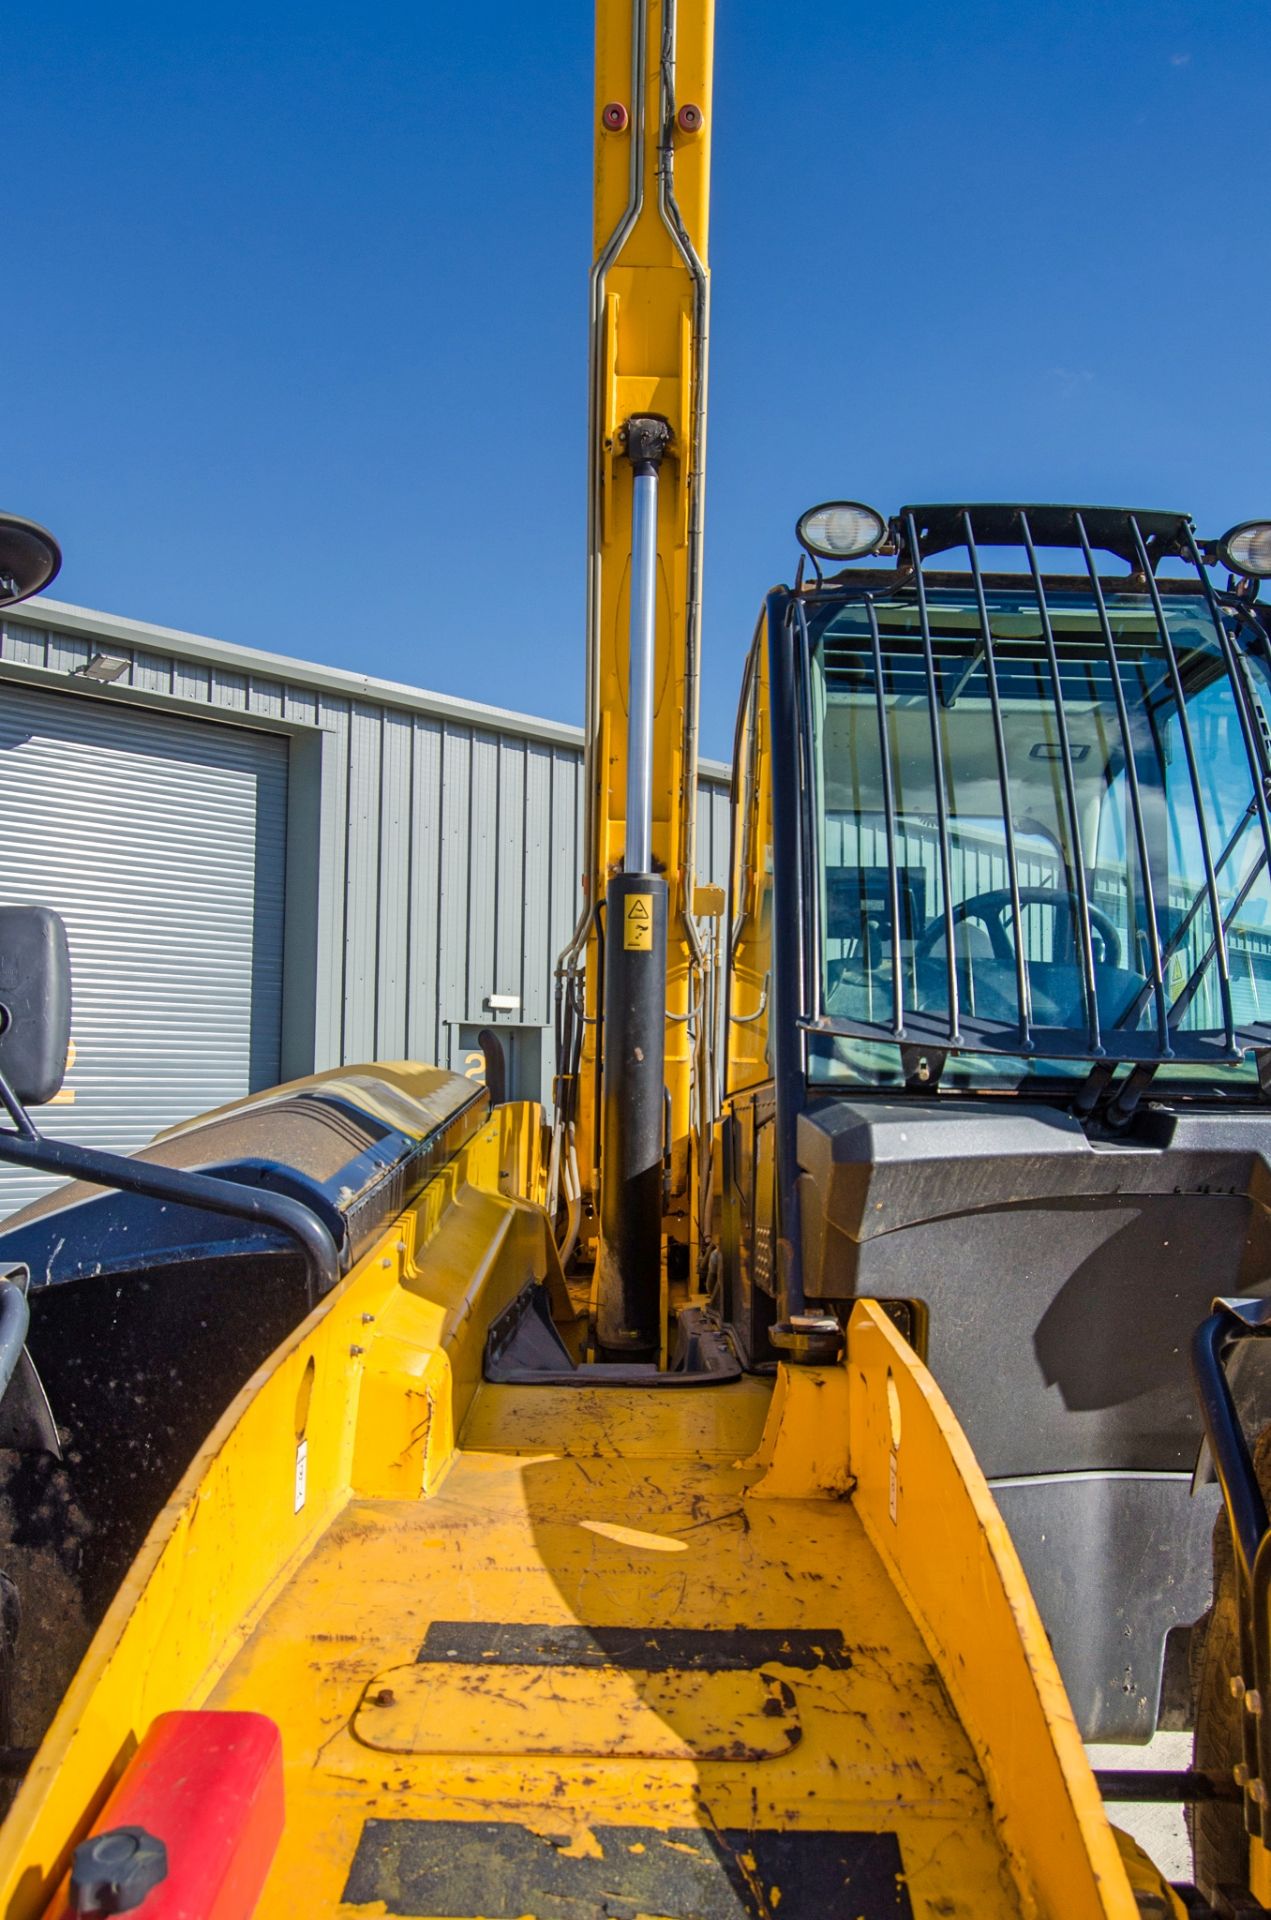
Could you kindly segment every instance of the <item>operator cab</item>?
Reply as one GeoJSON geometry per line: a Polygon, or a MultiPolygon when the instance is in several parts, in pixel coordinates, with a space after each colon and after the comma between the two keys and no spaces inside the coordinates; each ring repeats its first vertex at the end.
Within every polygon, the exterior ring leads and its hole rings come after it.
{"type": "Polygon", "coordinates": [[[833,1326],[858,1294],[884,1298],[919,1339],[992,1481],[1048,1620],[1086,1737],[1146,1737],[1159,1721],[1166,1636],[1205,1609],[1203,1573],[1183,1593],[1179,1565],[1204,1569],[1213,1501],[1188,1499],[1200,1435],[1185,1353],[1214,1293],[1265,1291],[1271,1256],[1271,818],[1268,813],[1271,614],[1256,598],[1260,574],[1271,571],[1271,527],[1244,525],[1220,542],[1200,542],[1185,514],[1017,505],[908,507],[890,519],[845,502],[806,514],[800,530],[812,565],[770,596],[748,672],[737,735],[722,1176],[722,1309],[751,1365],[799,1351],[808,1327],[833,1326]],[[1091,1555],[1091,1539],[1116,1541],[1112,1555],[1091,1555]]]}
{"type": "Polygon", "coordinates": [[[1257,1062],[1271,1035],[1271,826],[1264,784],[1271,681],[1265,612],[1246,591],[1218,592],[1184,516],[1050,508],[905,509],[895,535],[895,569],[846,572],[795,591],[786,610],[798,643],[811,886],[802,917],[809,976],[807,1075],[811,1083],[901,1088],[913,1076],[905,1054],[924,1051],[927,1089],[1027,1089],[1092,1105],[1127,1078],[1190,1097],[1258,1096],[1257,1062]],[[1013,539],[1025,545],[1027,573],[988,571],[980,547],[1013,539]],[[1085,573],[1043,573],[1039,554],[1062,543],[1083,553],[1085,573]],[[922,561],[966,541],[968,572],[930,571],[922,561]],[[1095,561],[1101,547],[1129,563],[1125,573],[1095,561]]]}

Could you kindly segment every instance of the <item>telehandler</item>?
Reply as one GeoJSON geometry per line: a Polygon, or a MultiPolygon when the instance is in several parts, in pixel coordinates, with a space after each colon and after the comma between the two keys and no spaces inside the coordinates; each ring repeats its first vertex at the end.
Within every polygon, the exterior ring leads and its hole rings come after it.
{"type": "MultiPolygon", "coordinates": [[[[1271,1632],[1258,1335],[1266,1328],[1271,1067],[1271,625],[1256,593],[1271,568],[1271,522],[1202,540],[1185,513],[1016,503],[810,507],[793,582],[767,596],[745,668],[736,737],[728,894],[695,884],[694,823],[705,456],[712,0],[598,0],[595,249],[591,280],[586,869],[578,924],[559,965],[553,1114],[502,1099],[495,1042],[485,1088],[412,1062],[333,1069],[190,1123],[128,1159],[47,1139],[30,1116],[59,1086],[71,1007],[65,934],[48,908],[0,908],[0,1159],[72,1177],[0,1234],[0,1443],[8,1449],[1,1621],[12,1804],[0,1835],[5,1920],[92,1913],[541,1917],[1182,1916],[1183,1898],[1105,1817],[1105,1797],[1185,1800],[1197,1849],[1193,1913],[1258,1913],[1265,1902],[1271,1632]],[[1137,1739],[1197,1719],[1196,1764],[1184,1774],[1095,1777],[1081,1738],[1137,1739]]],[[[0,590],[16,600],[53,577],[56,543],[14,520],[0,529],[0,590]]]]}

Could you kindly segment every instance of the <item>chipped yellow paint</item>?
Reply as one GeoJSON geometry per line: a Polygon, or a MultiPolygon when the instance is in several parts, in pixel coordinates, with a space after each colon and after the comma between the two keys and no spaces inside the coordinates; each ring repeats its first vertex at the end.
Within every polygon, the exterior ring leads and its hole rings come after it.
{"type": "MultiPolygon", "coordinates": [[[[898,1833],[917,1915],[1015,1913],[990,1808],[970,1745],[950,1714],[941,1680],[848,1502],[744,1501],[752,1469],[682,1457],[626,1459],[612,1453],[471,1453],[462,1447],[440,1492],[426,1503],[352,1503],[282,1593],[212,1695],[219,1706],[287,1704],[291,1819],[261,1914],[281,1916],[302,1899],[322,1910],[335,1904],[366,1817],[513,1819],[564,1840],[583,1844],[603,1825],[891,1829],[898,1833]],[[466,1752],[440,1752],[456,1714],[450,1688],[439,1690],[437,1721],[414,1750],[371,1758],[358,1703],[386,1688],[395,1694],[433,1619],[666,1627],[837,1626],[850,1649],[850,1669],[764,1664],[764,1675],[788,1689],[803,1737],[762,1762],[708,1757],[700,1752],[701,1707],[665,1675],[622,1671],[595,1687],[595,1711],[620,1688],[626,1702],[621,1724],[646,1730],[660,1720],[666,1746],[655,1758],[630,1752],[616,1727],[604,1753],[540,1752],[558,1723],[554,1709],[514,1754],[491,1750],[472,1717],[466,1752]],[[630,1512],[637,1501],[649,1531],[684,1540],[685,1553],[671,1557],[630,1547],[582,1524],[630,1512]]],[[[741,1695],[737,1674],[715,1683],[741,1695]]],[[[726,1400],[725,1387],[702,1390],[705,1399],[726,1400]]],[[[528,1689],[520,1697],[526,1719],[535,1711],[528,1689]]],[[[579,1688],[556,1667],[549,1680],[579,1688]]]]}
{"type": "Polygon", "coordinates": [[[547,1222],[528,1202],[498,1196],[500,1173],[514,1152],[531,1192],[537,1179],[537,1108],[501,1109],[244,1388],[215,1429],[156,1523],[109,1610],[0,1832],[0,1881],[7,1920],[25,1920],[41,1911],[78,1838],[156,1715],[172,1707],[201,1705],[271,1599],[355,1494],[420,1493],[443,1478],[477,1382],[487,1314],[497,1313],[532,1275],[545,1272],[547,1222]],[[303,1440],[307,1450],[305,1503],[296,1510],[296,1450],[303,1440]],[[447,1273],[440,1262],[449,1255],[468,1263],[447,1273]]]}
{"type": "Polygon", "coordinates": [[[784,1367],[779,1369],[770,1412],[751,1463],[760,1473],[750,1491],[751,1498],[842,1499],[851,1494],[854,1485],[848,1446],[848,1375],[842,1366],[826,1368],[784,1367]]]}
{"type": "Polygon", "coordinates": [[[400,1755],[564,1756],[596,1759],[719,1759],[734,1765],[763,1761],[790,1751],[803,1736],[796,1698],[779,1678],[767,1672],[668,1671],[633,1674],[616,1667],[454,1663],[439,1666],[414,1664],[378,1673],[367,1687],[353,1717],[352,1736],[367,1747],[400,1755]]]}
{"type": "Polygon", "coordinates": [[[1136,1907],[1049,1643],[1012,1542],[964,1434],[933,1377],[874,1302],[863,1301],[852,1311],[846,1352],[853,1503],[939,1667],[989,1785],[1015,1880],[1041,1913],[1136,1915],[1136,1907]]]}
{"type": "Polygon", "coordinates": [[[750,1499],[850,1499],[947,1684],[991,1790],[1001,1837],[1030,1910],[1121,1914],[1131,1920],[1136,1909],[1051,1649],[1009,1535],[964,1435],[932,1375],[874,1302],[862,1301],[853,1309],[844,1366],[781,1370],[765,1432],[751,1463],[759,1472],[750,1499]]]}
{"type": "Polygon", "coordinates": [[[695,1390],[653,1394],[642,1388],[537,1388],[528,1397],[524,1389],[486,1385],[472,1407],[461,1434],[464,1447],[477,1452],[566,1452],[588,1458],[638,1459],[670,1455],[732,1463],[755,1449],[762,1433],[772,1391],[771,1381],[747,1377],[720,1393],[695,1390]]]}
{"type": "Polygon", "coordinates": [[[1141,1914],[1144,1920],[1149,1916],[1159,1916],[1159,1920],[1188,1920],[1188,1911],[1183,1901],[1137,1841],[1120,1829],[1112,1829],[1120,1857],[1131,1886],[1137,1896],[1142,1896],[1141,1914]]]}
{"type": "Polygon", "coordinates": [[[7,1920],[35,1920],[73,1845],[157,1713],[197,1704],[263,1710],[282,1727],[287,1775],[287,1830],[259,1910],[263,1920],[337,1911],[366,1820],[509,1820],[552,1839],[559,1858],[594,1856],[603,1828],[894,1832],[916,1920],[979,1920],[982,1915],[1134,1916],[1134,1900],[1017,1563],[968,1448],[927,1371],[868,1302],[855,1311],[844,1365],[688,1390],[494,1387],[479,1378],[485,1329],[525,1283],[554,1276],[544,1215],[507,1186],[538,1180],[536,1112],[501,1109],[238,1397],[163,1514],[96,1638],[0,1837],[0,1881],[7,1920]],[[429,1626],[445,1621],[658,1632],[739,1628],[818,1635],[812,1661],[779,1653],[746,1670],[571,1664],[417,1662],[429,1626]],[[294,1512],[296,1448],[308,1456],[306,1503],[294,1512]]]}

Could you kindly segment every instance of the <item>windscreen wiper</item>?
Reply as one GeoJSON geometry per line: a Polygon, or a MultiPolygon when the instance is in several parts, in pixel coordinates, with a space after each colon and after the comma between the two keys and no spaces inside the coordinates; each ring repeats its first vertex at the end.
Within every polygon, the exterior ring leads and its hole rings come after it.
{"type": "Polygon", "coordinates": [[[1131,1071],[1105,1102],[1102,1118],[1110,1127],[1118,1128],[1126,1124],[1136,1110],[1162,1063],[1158,1060],[1131,1062],[1121,1057],[1096,1061],[1072,1101],[1071,1110],[1076,1118],[1083,1122],[1093,1114],[1108,1093],[1115,1075],[1120,1068],[1131,1064],[1131,1071]]]}
{"type": "Polygon", "coordinates": [[[963,692],[979,666],[986,661],[986,649],[982,640],[976,642],[970,655],[959,671],[951,686],[940,693],[941,704],[947,709],[953,708],[959,695],[963,692]]]}

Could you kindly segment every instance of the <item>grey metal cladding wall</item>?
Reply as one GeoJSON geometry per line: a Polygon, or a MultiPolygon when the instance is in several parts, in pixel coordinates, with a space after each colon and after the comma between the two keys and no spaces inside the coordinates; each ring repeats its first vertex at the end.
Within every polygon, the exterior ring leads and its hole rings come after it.
{"type": "MultiPolygon", "coordinates": [[[[320,996],[321,1048],[329,1059],[412,1057],[462,1065],[458,1026],[491,1022],[489,995],[518,997],[520,1011],[497,1016],[501,1024],[551,1025],[553,967],[577,916],[582,852],[583,767],[580,749],[358,704],[349,715],[328,715],[336,746],[323,835],[344,875],[344,886],[328,904],[347,903],[342,928],[335,913],[324,948],[342,970],[320,996]]],[[[712,778],[701,782],[700,878],[726,884],[729,813],[727,787],[712,778]]]]}
{"type": "Polygon", "coordinates": [[[358,704],[348,715],[331,716],[335,759],[323,833],[344,876],[344,926],[332,926],[332,982],[320,998],[321,1046],[333,1059],[412,1057],[458,1063],[457,1024],[487,1021],[490,994],[517,996],[522,1004],[514,1022],[545,1025],[551,1020],[551,977],[556,953],[567,938],[576,912],[582,767],[577,749],[358,704]]]}
{"type": "Polygon", "coordinates": [[[697,859],[699,882],[717,885],[727,888],[731,821],[730,790],[727,780],[713,774],[699,780],[698,793],[697,859]]]}
{"type": "MultiPolygon", "coordinates": [[[[176,715],[32,687],[0,686],[0,901],[51,905],[67,922],[73,969],[73,1062],[63,1104],[45,1122],[62,1137],[131,1151],[157,1131],[277,1079],[279,1065],[288,758],[286,741],[268,733],[207,725],[176,715]]],[[[0,1214],[10,1211],[56,1182],[0,1168],[0,1214]]]]}
{"type": "MultiPolygon", "coordinates": [[[[0,667],[6,662],[67,676],[68,690],[84,689],[69,675],[104,650],[128,662],[118,686],[207,708],[218,717],[310,731],[321,739],[314,1066],[402,1056],[461,1066],[458,1026],[490,1020],[485,1000],[492,993],[519,996],[521,1010],[499,1016],[502,1024],[550,1025],[553,965],[579,910],[583,795],[581,730],[183,635],[58,607],[56,626],[39,622],[39,602],[0,621],[0,667]]],[[[699,878],[726,883],[729,802],[724,770],[712,767],[700,781],[699,878]]]]}
{"type": "MultiPolygon", "coordinates": [[[[521,1010],[498,1017],[508,1025],[551,1025],[553,967],[578,915],[582,861],[582,753],[577,749],[451,722],[356,706],[347,718],[332,716],[338,767],[328,782],[330,853],[345,875],[346,920],[339,930],[342,983],[330,996],[325,1044],[331,1059],[414,1058],[461,1065],[458,1025],[490,1022],[489,995],[517,996],[521,1010]]],[[[724,884],[728,875],[728,787],[709,779],[701,783],[700,876],[724,884]]]]}

